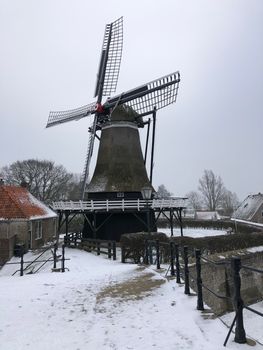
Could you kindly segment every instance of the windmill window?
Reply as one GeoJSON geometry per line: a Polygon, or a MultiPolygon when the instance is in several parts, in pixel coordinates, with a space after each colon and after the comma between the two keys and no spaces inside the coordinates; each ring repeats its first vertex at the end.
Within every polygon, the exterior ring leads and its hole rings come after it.
{"type": "Polygon", "coordinates": [[[36,241],[37,239],[41,239],[42,237],[42,221],[36,221],[35,224],[35,237],[36,241]]]}

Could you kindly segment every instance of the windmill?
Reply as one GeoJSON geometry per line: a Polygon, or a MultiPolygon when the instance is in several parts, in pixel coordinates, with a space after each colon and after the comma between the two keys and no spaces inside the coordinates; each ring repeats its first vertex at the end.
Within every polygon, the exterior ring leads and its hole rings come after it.
{"type": "Polygon", "coordinates": [[[76,109],[66,111],[50,112],[46,127],[50,127],[74,120],[78,120],[90,116],[94,116],[89,131],[88,150],[82,180],[82,201],[88,194],[88,198],[103,199],[113,199],[117,197],[136,198],[140,197],[140,191],[143,186],[151,186],[152,180],[154,137],[154,127],[153,129],[150,180],[148,177],[145,165],[146,161],[149,135],[150,119],[144,120],[146,116],[152,115],[154,126],[156,111],[176,101],[180,79],[180,75],[178,71],[167,75],[115,96],[110,97],[116,90],[120,68],[123,43],[123,17],[106,25],[101,54],[95,89],[94,102],[76,109]],[[89,172],[95,138],[99,139],[100,143],[95,170],[92,178],[89,183],[89,172]],[[142,154],[138,130],[148,124],[147,135],[147,140],[144,158],[142,154]],[[106,101],[102,102],[103,97],[107,97],[106,101]],[[101,132],[100,138],[97,132],[101,132]]]}

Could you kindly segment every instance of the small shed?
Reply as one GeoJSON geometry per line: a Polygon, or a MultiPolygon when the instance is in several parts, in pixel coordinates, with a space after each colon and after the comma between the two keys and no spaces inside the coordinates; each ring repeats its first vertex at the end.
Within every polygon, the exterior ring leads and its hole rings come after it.
{"type": "Polygon", "coordinates": [[[0,187],[0,261],[5,261],[9,259],[13,256],[15,246],[23,245],[25,250],[38,248],[42,246],[46,243],[55,239],[57,234],[57,214],[44,204],[37,199],[24,187],[13,186],[1,184],[0,187]]]}
{"type": "Polygon", "coordinates": [[[240,220],[249,221],[257,223],[263,223],[263,194],[261,193],[257,193],[259,194],[255,194],[247,196],[246,198],[239,206],[233,214],[232,217],[233,220],[237,219],[240,220]]]}

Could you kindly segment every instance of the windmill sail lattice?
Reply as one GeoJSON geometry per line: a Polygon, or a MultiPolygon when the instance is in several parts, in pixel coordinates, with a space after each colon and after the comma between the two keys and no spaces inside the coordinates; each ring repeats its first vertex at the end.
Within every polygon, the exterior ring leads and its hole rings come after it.
{"type": "Polygon", "coordinates": [[[84,169],[82,177],[82,188],[81,192],[82,200],[84,199],[85,194],[85,190],[89,175],[90,164],[93,152],[94,146],[95,137],[97,121],[97,117],[95,117],[93,123],[91,131],[89,137],[87,153],[84,169]]]}
{"type": "Polygon", "coordinates": [[[51,111],[49,115],[48,121],[46,127],[50,127],[67,122],[74,120],[78,120],[87,116],[93,113],[95,113],[96,109],[96,103],[92,103],[75,109],[63,111],[51,111]]]}
{"type": "Polygon", "coordinates": [[[120,104],[118,105],[125,104],[129,106],[139,114],[143,114],[147,113],[152,112],[154,108],[157,110],[165,107],[170,104],[175,102],[177,97],[180,79],[180,72],[175,72],[153,81],[139,87],[117,96],[111,98],[104,104],[105,108],[112,108],[116,103],[120,104]]]}
{"type": "Polygon", "coordinates": [[[101,93],[101,96],[109,96],[116,91],[121,61],[122,54],[123,40],[123,19],[122,17],[112,23],[106,25],[104,38],[102,48],[100,63],[97,78],[94,97],[98,96],[99,99],[101,93]]]}

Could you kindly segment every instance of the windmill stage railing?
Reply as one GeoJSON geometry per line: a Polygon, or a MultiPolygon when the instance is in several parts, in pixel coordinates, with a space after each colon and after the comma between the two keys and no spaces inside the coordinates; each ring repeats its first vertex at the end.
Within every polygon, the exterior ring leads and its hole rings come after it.
{"type": "Polygon", "coordinates": [[[124,199],[118,200],[99,200],[77,201],[63,201],[53,202],[51,206],[53,210],[59,210],[82,211],[92,211],[101,210],[106,211],[117,210],[121,210],[123,211],[131,209],[135,209],[139,211],[147,208],[154,209],[177,208],[185,208],[187,205],[187,198],[173,198],[171,199],[155,199],[146,201],[141,199],[129,200],[124,199]]]}

